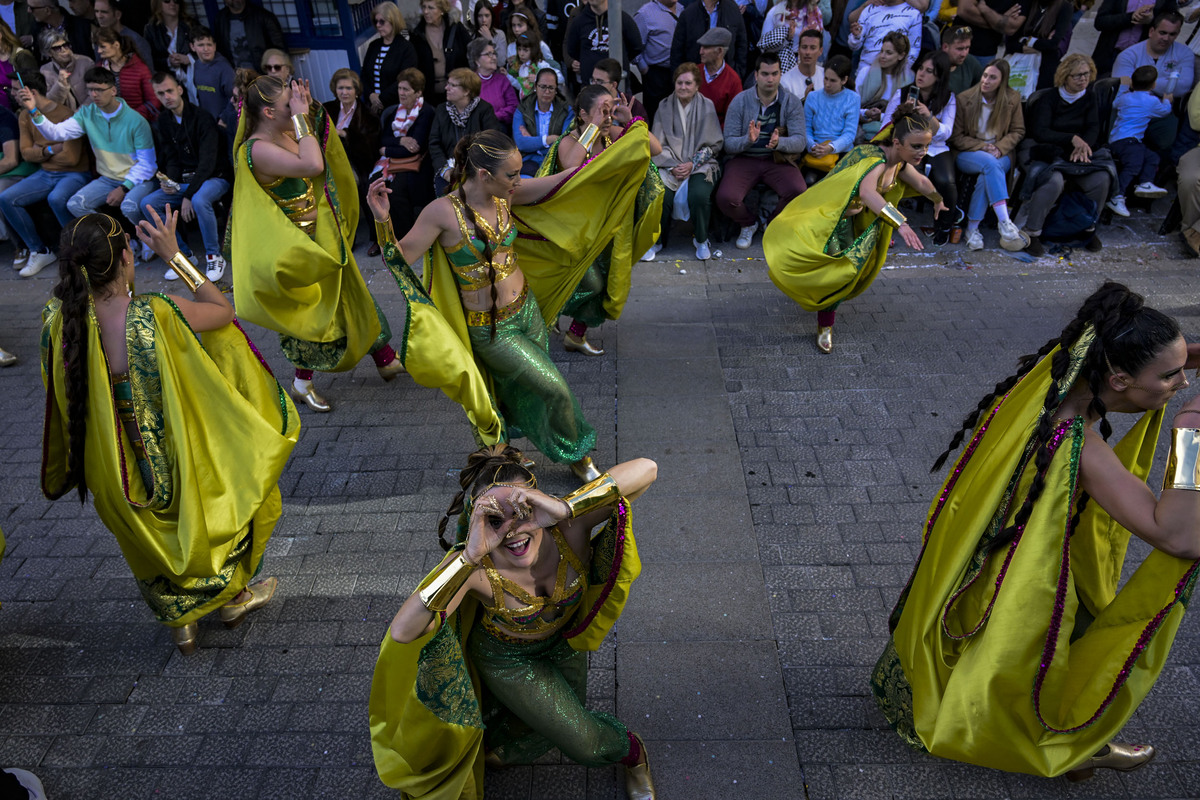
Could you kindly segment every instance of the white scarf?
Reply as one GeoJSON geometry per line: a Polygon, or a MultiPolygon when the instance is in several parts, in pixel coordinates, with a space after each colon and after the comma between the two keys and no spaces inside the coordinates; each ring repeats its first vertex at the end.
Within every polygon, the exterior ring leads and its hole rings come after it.
{"type": "Polygon", "coordinates": [[[1083,97],[1086,93],[1086,89],[1074,94],[1067,92],[1064,88],[1060,87],[1058,90],[1062,99],[1069,104],[1073,103],[1083,97]]]}
{"type": "Polygon", "coordinates": [[[392,129],[397,139],[407,135],[408,132],[423,108],[423,98],[419,95],[414,106],[411,110],[405,109],[402,105],[398,105],[395,116],[392,123],[392,129]]]}

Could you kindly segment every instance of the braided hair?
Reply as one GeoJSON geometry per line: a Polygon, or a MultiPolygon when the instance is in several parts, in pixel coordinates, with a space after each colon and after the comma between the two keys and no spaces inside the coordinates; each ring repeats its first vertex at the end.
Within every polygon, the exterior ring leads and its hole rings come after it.
{"type": "MultiPolygon", "coordinates": [[[[493,174],[499,171],[507,160],[516,150],[516,145],[508,135],[491,130],[484,130],[472,135],[463,136],[458,142],[453,155],[454,166],[449,177],[450,186],[457,186],[458,199],[469,214],[478,239],[483,243],[481,255],[488,268],[488,279],[491,291],[491,321],[489,340],[494,340],[496,329],[496,314],[498,302],[498,290],[496,286],[496,272],[493,257],[493,244],[481,225],[477,214],[467,201],[464,186],[467,179],[475,176],[481,169],[493,174]]],[[[501,225],[498,217],[497,226],[501,225]]]]}
{"type": "Polygon", "coordinates": [[[244,139],[249,139],[256,131],[264,115],[264,110],[275,105],[286,87],[284,83],[280,78],[270,75],[259,75],[250,81],[243,92],[242,99],[242,113],[248,114],[245,127],[244,139]]]}
{"type": "MultiPolygon", "coordinates": [[[[1118,369],[1133,376],[1181,335],[1178,324],[1170,317],[1145,305],[1143,297],[1119,283],[1108,281],[1084,301],[1077,313],[1058,336],[1045,343],[1036,353],[1022,356],[1015,374],[998,383],[966,417],[945,451],[936,460],[931,471],[940,469],[951,453],[960,446],[968,432],[973,431],[982,416],[1043,358],[1057,347],[1062,347],[1054,356],[1051,365],[1052,382],[1046,393],[1041,416],[1033,436],[1037,449],[1034,459],[1035,475],[1026,498],[1010,525],[999,533],[992,545],[993,550],[1010,542],[1029,519],[1036,501],[1045,487],[1045,477],[1053,455],[1048,446],[1054,427],[1054,417],[1067,387],[1059,386],[1070,368],[1072,346],[1090,325],[1094,330],[1095,336],[1084,357],[1078,380],[1085,383],[1091,395],[1087,412],[1099,417],[1099,431],[1106,441],[1113,429],[1107,418],[1107,408],[1100,395],[1109,371],[1118,369]]],[[[1085,493],[1080,499],[1072,525],[1076,523],[1088,499],[1085,493]]]]}
{"type": "Polygon", "coordinates": [[[447,552],[453,543],[444,536],[450,519],[459,517],[466,509],[467,500],[472,501],[496,482],[515,483],[526,483],[534,481],[533,473],[523,465],[524,457],[521,451],[507,443],[499,443],[481,449],[469,455],[467,465],[459,474],[460,490],[438,524],[439,545],[447,552]]]}
{"type": "Polygon", "coordinates": [[[59,279],[52,293],[61,302],[63,353],[69,441],[67,460],[67,485],[75,484],[81,504],[85,502],[88,493],[84,471],[88,385],[89,304],[92,294],[104,295],[113,290],[121,272],[122,255],[128,246],[123,229],[112,217],[102,214],[88,214],[76,220],[63,230],[59,250],[59,279]]]}
{"type": "Polygon", "coordinates": [[[932,119],[918,110],[916,104],[910,101],[904,101],[898,105],[889,122],[892,130],[891,137],[892,141],[902,141],[914,133],[927,133],[931,131],[932,119]]]}

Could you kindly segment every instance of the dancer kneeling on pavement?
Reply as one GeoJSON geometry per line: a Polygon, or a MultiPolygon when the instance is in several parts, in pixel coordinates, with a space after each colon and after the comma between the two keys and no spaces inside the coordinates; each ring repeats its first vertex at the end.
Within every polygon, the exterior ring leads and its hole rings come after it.
{"type": "Polygon", "coordinates": [[[171,295],[133,293],[135,257],[128,237],[114,218],[94,213],[78,218],[63,231],[59,252],[59,281],[43,313],[42,371],[47,393],[41,486],[46,497],[56,500],[75,488],[82,503],[90,494],[102,522],[114,535],[148,605],[185,655],[195,650],[199,618],[216,609],[227,627],[239,625],[250,611],[267,603],[276,588],[275,578],[249,585],[261,569],[266,544],[282,512],[278,481],[300,431],[296,410],[235,320],[229,300],[177,249],[175,211],[161,218],[151,209],[152,220],[139,223],[138,238],[175,269],[195,295],[191,300],[171,295]]]}
{"type": "Polygon", "coordinates": [[[889,619],[892,636],[870,679],[882,712],[907,744],[933,755],[1008,771],[1085,780],[1099,767],[1128,771],[1143,765],[1155,755],[1152,746],[1113,743],[1161,673],[1194,587],[1200,553],[1200,397],[1190,398],[1175,414],[1161,497],[1144,482],[1152,465],[1166,405],[1188,383],[1184,370],[1200,367],[1200,345],[1186,343],[1177,323],[1120,284],[1106,283],[1083,303],[1072,322],[980,401],[934,466],[935,471],[968,435],[970,440],[929,510],[921,556],[889,619]],[[1131,532],[1155,548],[1123,583],[1122,570],[1131,532]],[[1139,415],[1115,447],[1108,443],[1111,412],[1139,415]]]}
{"type": "Polygon", "coordinates": [[[931,119],[906,102],[897,109],[893,117],[872,143],[857,146],[844,156],[827,176],[794,200],[773,220],[764,233],[763,246],[772,282],[807,311],[817,311],[817,346],[823,353],[831,352],[835,310],[842,301],[857,296],[870,286],[885,262],[893,231],[898,231],[906,244],[917,250],[923,249],[919,236],[895,206],[906,193],[923,195],[933,202],[936,213],[945,209],[941,196],[918,168],[932,140],[931,119]]]}
{"type": "Polygon", "coordinates": [[[644,458],[618,464],[598,479],[559,499],[543,493],[515,448],[499,446],[473,453],[460,475],[461,488],[438,528],[449,555],[426,577],[397,613],[381,646],[371,690],[369,713],[376,770],[385,784],[402,790],[406,797],[482,797],[484,767],[528,764],[555,747],[577,763],[593,767],[624,763],[628,797],[643,800],[655,797],[645,744],[612,715],[585,709],[587,652],[597,649],[620,615],[640,566],[631,525],[630,504],[656,480],[656,463],[644,458]],[[443,540],[448,521],[457,525],[452,547],[443,540]]]}

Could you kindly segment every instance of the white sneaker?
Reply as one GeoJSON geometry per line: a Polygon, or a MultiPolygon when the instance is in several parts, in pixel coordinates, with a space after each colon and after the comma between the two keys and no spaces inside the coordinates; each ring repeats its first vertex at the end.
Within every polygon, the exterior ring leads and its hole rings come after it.
{"type": "Polygon", "coordinates": [[[50,251],[39,253],[31,253],[25,266],[18,274],[22,277],[31,277],[36,275],[46,267],[57,261],[57,256],[50,251]]]}
{"type": "Polygon", "coordinates": [[[756,221],[749,226],[741,228],[740,232],[735,244],[736,248],[744,250],[751,246],[754,234],[759,226],[756,221]]]}
{"type": "Polygon", "coordinates": [[[19,270],[27,264],[29,256],[29,250],[22,248],[16,251],[13,261],[13,267],[15,270],[19,270]]]}
{"type": "Polygon", "coordinates": [[[224,277],[226,262],[222,255],[212,254],[206,255],[206,276],[208,280],[214,283],[224,277]]]}
{"type": "Polygon", "coordinates": [[[1116,195],[1105,204],[1114,213],[1123,217],[1130,217],[1131,215],[1126,205],[1124,196],[1120,195],[1116,195]]]}
{"type": "Polygon", "coordinates": [[[140,247],[140,251],[139,258],[142,263],[148,263],[156,259],[157,256],[152,249],[143,243],[140,247]]]}
{"type": "Polygon", "coordinates": [[[1001,221],[998,225],[1001,237],[1000,243],[1002,248],[1010,252],[1017,252],[1022,250],[1027,247],[1030,241],[1028,235],[1019,229],[1013,221],[1001,221]]]}
{"type": "Polygon", "coordinates": [[[1169,193],[1167,189],[1159,186],[1149,181],[1137,185],[1133,192],[1135,196],[1143,198],[1154,198],[1166,196],[1169,193]]]}
{"type": "Polygon", "coordinates": [[[693,243],[695,247],[695,252],[697,260],[709,260],[712,256],[711,248],[709,241],[698,242],[693,238],[693,243]]]}
{"type": "Polygon", "coordinates": [[[174,281],[179,279],[179,276],[173,268],[169,268],[164,274],[164,279],[168,281],[174,281]]]}
{"type": "Polygon", "coordinates": [[[969,250],[974,251],[982,250],[984,246],[983,238],[978,228],[976,228],[968,233],[966,241],[966,245],[969,250]]]}
{"type": "Polygon", "coordinates": [[[654,261],[657,255],[662,249],[663,247],[661,243],[656,243],[639,259],[644,262],[649,262],[654,261]]]}

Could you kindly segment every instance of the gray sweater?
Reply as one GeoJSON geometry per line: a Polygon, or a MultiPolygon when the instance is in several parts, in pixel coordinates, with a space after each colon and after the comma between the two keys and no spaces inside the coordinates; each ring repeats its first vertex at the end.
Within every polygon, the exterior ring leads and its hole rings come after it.
{"type": "MultiPolygon", "coordinates": [[[[770,151],[765,148],[772,130],[765,126],[756,147],[748,141],[749,124],[759,116],[762,107],[757,94],[757,89],[753,87],[738,94],[729,105],[724,122],[725,152],[729,155],[742,155],[766,157],[770,151]]],[[[776,150],[785,153],[801,153],[806,149],[805,122],[802,100],[780,87],[777,99],[780,103],[779,123],[782,129],[776,150]]]]}

